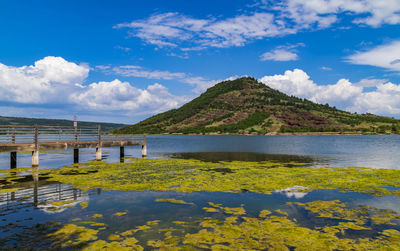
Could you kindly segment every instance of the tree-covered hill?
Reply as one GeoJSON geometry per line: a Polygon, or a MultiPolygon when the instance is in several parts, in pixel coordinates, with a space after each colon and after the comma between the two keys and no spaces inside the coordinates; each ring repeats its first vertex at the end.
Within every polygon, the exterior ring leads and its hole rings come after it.
{"type": "Polygon", "coordinates": [[[378,116],[371,114],[355,114],[339,110],[326,104],[324,105],[315,103],[308,100],[286,95],[265,85],[250,77],[245,77],[234,80],[222,82],[210,88],[197,98],[178,108],[151,117],[134,125],[129,126],[113,131],[113,133],[138,133],[159,134],[167,133],[222,134],[252,134],[285,133],[319,132],[356,133],[400,133],[400,120],[388,117],[378,116]]]}

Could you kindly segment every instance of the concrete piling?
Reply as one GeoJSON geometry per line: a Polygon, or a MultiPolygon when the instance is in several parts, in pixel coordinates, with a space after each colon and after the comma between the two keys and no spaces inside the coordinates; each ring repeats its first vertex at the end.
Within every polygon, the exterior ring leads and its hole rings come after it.
{"type": "Polygon", "coordinates": [[[33,152],[32,150],[32,165],[33,167],[38,166],[39,166],[39,152],[38,150],[34,150],[33,152]]]}
{"type": "Polygon", "coordinates": [[[97,161],[101,161],[102,159],[102,149],[99,147],[97,147],[96,150],[96,159],[97,161]]]}

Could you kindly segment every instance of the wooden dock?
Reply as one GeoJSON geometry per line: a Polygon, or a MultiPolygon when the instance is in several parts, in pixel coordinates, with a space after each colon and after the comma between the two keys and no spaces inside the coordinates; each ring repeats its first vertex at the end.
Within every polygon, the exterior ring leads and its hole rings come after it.
{"type": "Polygon", "coordinates": [[[39,166],[39,152],[42,151],[58,149],[74,149],[74,163],[79,162],[79,148],[96,148],[96,160],[102,160],[102,147],[120,147],[120,157],[124,158],[124,146],[142,146],[142,156],[147,156],[146,135],[118,135],[102,134],[100,126],[96,127],[82,127],[50,126],[24,126],[0,125],[0,152],[10,152],[10,160],[11,168],[16,168],[17,152],[32,152],[32,166],[39,166]]]}

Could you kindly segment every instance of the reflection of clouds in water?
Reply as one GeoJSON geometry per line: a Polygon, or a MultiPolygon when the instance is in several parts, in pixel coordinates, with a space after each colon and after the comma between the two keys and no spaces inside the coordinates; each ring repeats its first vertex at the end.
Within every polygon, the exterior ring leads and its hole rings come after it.
{"type": "Polygon", "coordinates": [[[307,195],[309,193],[303,192],[301,192],[309,188],[301,186],[292,186],[294,187],[290,187],[283,189],[274,191],[276,192],[285,194],[288,198],[292,198],[300,199],[307,195]]]}
{"type": "MultiPolygon", "coordinates": [[[[64,211],[68,208],[74,207],[75,206],[80,203],[87,201],[89,201],[89,196],[85,196],[83,197],[79,197],[75,200],[70,202],[71,203],[67,203],[60,205],[46,204],[42,204],[38,205],[38,208],[42,211],[48,214],[51,214],[60,213],[64,211]]],[[[58,201],[54,201],[52,202],[56,202],[58,201]]]]}
{"type": "Polygon", "coordinates": [[[396,196],[392,195],[386,195],[388,196],[380,197],[374,197],[370,199],[366,199],[354,200],[353,203],[359,205],[367,205],[378,208],[379,209],[389,209],[394,211],[399,214],[400,214],[400,198],[396,196]]]}
{"type": "Polygon", "coordinates": [[[343,167],[354,166],[359,167],[363,167],[377,169],[395,169],[400,170],[400,164],[398,158],[395,154],[389,152],[384,154],[373,154],[375,153],[365,154],[351,155],[344,157],[340,155],[335,155],[329,156],[328,162],[324,163],[326,165],[324,166],[343,167]]]}

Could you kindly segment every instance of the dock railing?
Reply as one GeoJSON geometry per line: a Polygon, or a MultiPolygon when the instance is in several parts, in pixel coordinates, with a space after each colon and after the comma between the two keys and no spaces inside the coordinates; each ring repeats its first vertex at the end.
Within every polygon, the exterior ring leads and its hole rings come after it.
{"type": "Polygon", "coordinates": [[[124,158],[124,146],[137,145],[142,145],[142,155],[147,156],[146,135],[125,135],[103,134],[101,130],[101,126],[93,127],[54,126],[46,126],[38,125],[32,126],[10,125],[0,125],[0,152],[11,152],[11,166],[15,165],[16,161],[16,153],[19,151],[32,151],[32,165],[38,165],[39,158],[38,155],[40,150],[63,149],[74,149],[74,162],[77,162],[79,158],[79,148],[96,148],[96,159],[101,160],[102,156],[101,151],[102,147],[120,147],[120,156],[124,158]]]}

